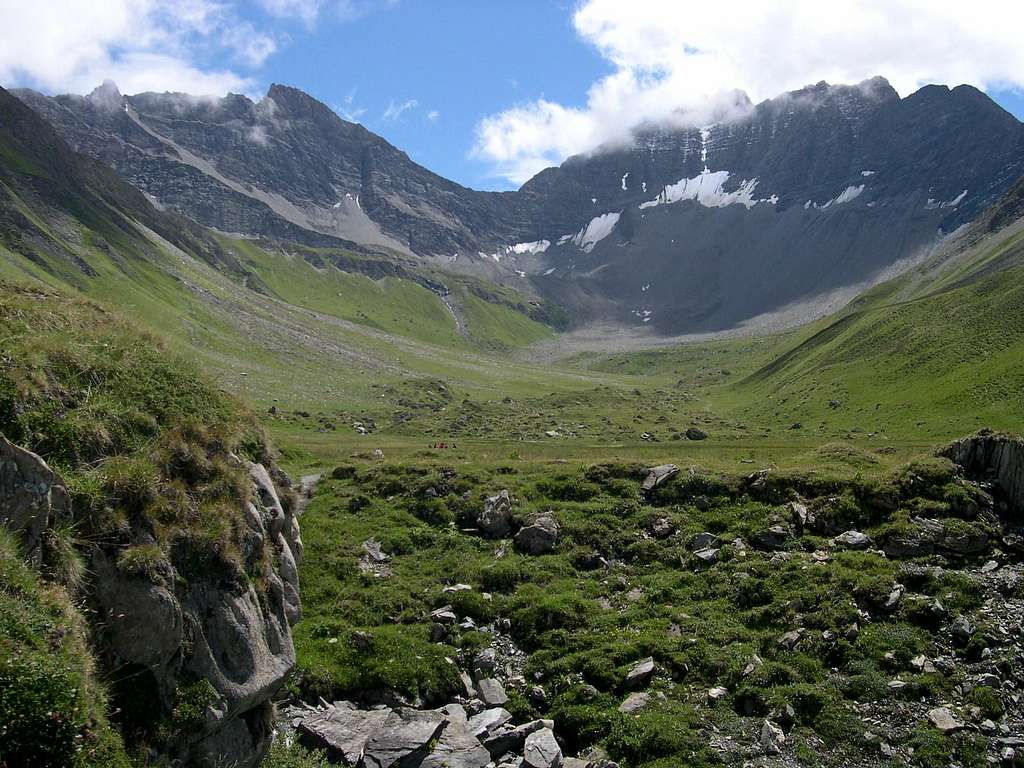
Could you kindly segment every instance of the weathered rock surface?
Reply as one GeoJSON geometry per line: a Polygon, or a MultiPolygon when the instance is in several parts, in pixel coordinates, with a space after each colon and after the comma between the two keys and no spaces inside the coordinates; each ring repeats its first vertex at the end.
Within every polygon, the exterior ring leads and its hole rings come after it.
{"type": "Polygon", "coordinates": [[[39,456],[12,443],[0,434],[0,524],[8,529],[21,539],[26,557],[36,568],[41,564],[43,553],[43,537],[47,528],[68,513],[68,500],[63,481],[39,456]]]}
{"type": "Polygon", "coordinates": [[[544,728],[527,737],[524,746],[524,764],[530,768],[558,768],[563,760],[561,750],[555,739],[553,731],[549,728],[544,728]]]}
{"type": "Polygon", "coordinates": [[[1017,521],[1024,520],[1024,438],[983,431],[976,435],[963,438],[953,443],[941,453],[961,467],[973,479],[994,480],[1017,521]]]}
{"type": "Polygon", "coordinates": [[[523,552],[533,555],[543,554],[553,550],[558,539],[560,529],[558,523],[547,513],[536,518],[529,524],[520,529],[515,538],[516,546],[523,552]]]}
{"type": "Polygon", "coordinates": [[[679,470],[677,466],[673,464],[665,464],[652,467],[648,469],[648,473],[641,485],[641,489],[645,492],[649,492],[655,488],[678,474],[679,470]]]}
{"type": "Polygon", "coordinates": [[[450,721],[442,711],[425,711],[404,709],[392,711],[382,725],[372,733],[365,743],[362,764],[366,768],[388,768],[416,753],[423,751],[426,757],[428,745],[440,736],[444,728],[450,721]]]}
{"type": "Polygon", "coordinates": [[[477,519],[477,526],[484,535],[491,538],[500,538],[506,536],[511,531],[512,515],[512,504],[507,490],[502,490],[497,495],[486,498],[484,506],[477,519]]]}

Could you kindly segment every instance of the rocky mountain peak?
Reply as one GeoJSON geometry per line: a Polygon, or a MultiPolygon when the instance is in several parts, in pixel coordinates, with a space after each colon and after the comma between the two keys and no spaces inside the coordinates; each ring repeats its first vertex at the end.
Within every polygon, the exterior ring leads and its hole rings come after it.
{"type": "Polygon", "coordinates": [[[98,86],[86,97],[89,102],[95,106],[112,110],[121,108],[123,104],[124,98],[115,82],[108,79],[98,86]]]}

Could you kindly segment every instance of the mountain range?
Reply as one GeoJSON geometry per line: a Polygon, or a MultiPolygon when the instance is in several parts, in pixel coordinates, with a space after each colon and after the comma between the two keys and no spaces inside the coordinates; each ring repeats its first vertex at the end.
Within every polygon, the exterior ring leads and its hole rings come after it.
{"type": "Polygon", "coordinates": [[[115,169],[154,203],[226,234],[389,255],[501,282],[563,306],[576,327],[599,321],[675,334],[791,324],[832,311],[857,292],[925,257],[941,239],[1000,198],[1024,172],[1024,126],[974,87],[928,86],[902,99],[883,78],[850,86],[818,84],[755,105],[738,93],[724,120],[707,126],[641,126],[627,145],[605,147],[543,171],[514,192],[480,192],[460,186],[416,164],[405,153],[297,89],[274,84],[258,103],[240,94],[210,100],[181,94],[122,95],[109,81],[87,96],[45,96],[25,89],[14,93],[55,127],[71,147],[115,169]]]}

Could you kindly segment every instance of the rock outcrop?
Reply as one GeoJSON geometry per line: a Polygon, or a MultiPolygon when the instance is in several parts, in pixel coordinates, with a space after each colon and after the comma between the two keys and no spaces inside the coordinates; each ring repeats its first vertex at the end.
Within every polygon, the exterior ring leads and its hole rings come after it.
{"type": "Polygon", "coordinates": [[[21,539],[25,555],[36,568],[41,564],[43,552],[43,539],[46,529],[68,513],[68,500],[63,481],[39,456],[12,443],[0,434],[0,524],[11,531],[21,539]]]}
{"type": "MultiPolygon", "coordinates": [[[[228,757],[237,768],[257,766],[269,748],[274,723],[273,698],[296,661],[290,627],[300,616],[297,565],[303,551],[298,522],[281,500],[269,470],[261,464],[245,463],[252,490],[242,516],[246,530],[239,536],[241,562],[233,566],[223,558],[190,550],[188,544],[172,545],[170,557],[144,532],[132,532],[133,546],[146,553],[146,564],[126,567],[118,557],[131,547],[100,542],[87,551],[92,577],[89,593],[96,615],[97,653],[108,667],[131,679],[134,695],[146,699],[145,706],[168,716],[185,697],[194,703],[197,691],[203,708],[200,720],[170,735],[165,746],[168,756],[201,768],[224,765],[228,757]]],[[[20,537],[29,560],[38,566],[44,560],[46,528],[63,518],[73,516],[64,484],[40,457],[0,437],[0,523],[20,537]]]]}
{"type": "Polygon", "coordinates": [[[1024,439],[1004,434],[982,431],[975,435],[963,438],[953,443],[942,451],[943,455],[962,468],[969,477],[976,480],[994,482],[1010,512],[1018,522],[1024,522],[1024,439]]]}

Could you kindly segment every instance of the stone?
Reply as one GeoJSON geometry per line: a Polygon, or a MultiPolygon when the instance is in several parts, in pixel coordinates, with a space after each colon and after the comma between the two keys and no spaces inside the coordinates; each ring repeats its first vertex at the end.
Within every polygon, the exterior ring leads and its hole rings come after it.
{"type": "Polygon", "coordinates": [[[629,714],[639,711],[648,705],[650,700],[650,694],[646,692],[635,692],[628,695],[624,701],[619,706],[618,711],[622,713],[629,714]]]}
{"type": "Polygon", "coordinates": [[[365,744],[362,761],[363,768],[388,768],[414,753],[421,751],[430,743],[439,737],[446,725],[450,722],[447,716],[440,711],[426,711],[407,709],[400,709],[391,712],[381,726],[369,736],[365,744]]]}
{"type": "Polygon", "coordinates": [[[697,441],[705,440],[709,437],[706,432],[699,428],[691,426],[692,427],[687,428],[684,434],[688,440],[697,441]]]}
{"type": "Polygon", "coordinates": [[[757,549],[770,551],[782,549],[791,538],[791,532],[783,526],[779,525],[774,525],[751,536],[751,544],[757,549]]]}
{"type": "Polygon", "coordinates": [[[512,720],[512,715],[506,710],[499,707],[486,710],[468,719],[468,727],[471,733],[480,740],[488,736],[504,725],[512,720]]]}
{"type": "Polygon", "coordinates": [[[474,657],[472,666],[474,673],[478,678],[488,676],[495,671],[497,660],[497,655],[494,648],[485,648],[474,657]]]}
{"type": "Polygon", "coordinates": [[[791,519],[795,527],[801,531],[812,521],[809,511],[805,504],[793,501],[788,504],[791,519]]]}
{"type": "Polygon", "coordinates": [[[671,464],[658,465],[647,470],[647,475],[641,484],[641,491],[648,492],[675,476],[679,471],[678,466],[671,464]]]}
{"type": "Polygon", "coordinates": [[[457,704],[451,704],[440,710],[449,720],[433,747],[431,753],[419,764],[419,768],[484,768],[491,762],[491,755],[488,751],[469,730],[465,711],[457,704]]]}
{"type": "Polygon", "coordinates": [[[1006,498],[1011,508],[1016,510],[1019,518],[1020,510],[1024,509],[1024,439],[987,431],[983,431],[973,436],[964,438],[953,443],[941,453],[961,467],[969,477],[981,480],[995,479],[1001,492],[1006,498]]]}
{"type": "Polygon", "coordinates": [[[482,678],[477,683],[477,690],[479,698],[488,707],[499,707],[508,702],[508,697],[500,681],[493,678],[482,678]]]}
{"type": "Polygon", "coordinates": [[[779,646],[787,650],[793,650],[798,645],[803,633],[802,629],[797,629],[786,633],[781,636],[778,642],[779,646]]]}
{"type": "Polygon", "coordinates": [[[336,758],[340,758],[348,765],[357,765],[362,757],[364,747],[369,737],[380,729],[391,714],[389,709],[371,710],[360,710],[347,702],[338,702],[323,711],[314,711],[301,719],[297,729],[304,743],[315,748],[324,749],[336,758]]]}
{"type": "Polygon", "coordinates": [[[708,690],[707,695],[707,700],[709,705],[713,706],[723,700],[728,696],[728,690],[723,687],[715,687],[708,690]]]}
{"type": "Polygon", "coordinates": [[[514,540],[518,549],[526,554],[535,555],[543,554],[553,550],[558,539],[560,529],[558,523],[549,515],[545,514],[538,517],[530,524],[520,529],[514,540]]]}
{"type": "Polygon", "coordinates": [[[525,741],[523,753],[524,765],[530,768],[560,768],[562,761],[562,755],[561,750],[555,739],[552,729],[544,728],[529,735],[525,741]]]}
{"type": "Polygon", "coordinates": [[[526,738],[532,734],[545,728],[554,729],[553,721],[538,719],[513,728],[507,726],[495,730],[495,732],[483,739],[482,743],[492,757],[498,757],[510,752],[521,752],[524,747],[526,738]]]}
{"type": "Polygon", "coordinates": [[[36,569],[41,565],[43,557],[43,539],[45,530],[71,512],[64,482],[38,455],[16,445],[0,435],[0,526],[6,527],[20,540],[25,557],[36,569]]]}
{"type": "Polygon", "coordinates": [[[720,554],[720,550],[716,548],[706,548],[694,552],[694,565],[696,570],[703,570],[710,567],[719,561],[720,554]]]}
{"type": "Polygon", "coordinates": [[[899,607],[902,601],[905,591],[903,587],[897,584],[891,591],[883,607],[885,611],[891,613],[896,611],[899,607]]]}
{"type": "Polygon", "coordinates": [[[929,711],[927,714],[928,719],[933,726],[944,734],[948,734],[958,732],[964,728],[965,724],[954,716],[950,709],[946,707],[938,707],[929,711]]]}
{"type": "Polygon", "coordinates": [[[431,614],[431,619],[436,622],[442,624],[455,624],[458,619],[451,605],[446,605],[441,608],[434,610],[431,614]]]}
{"type": "Polygon", "coordinates": [[[625,680],[625,686],[628,688],[636,688],[647,684],[653,675],[655,669],[655,665],[653,657],[648,657],[635,664],[628,673],[625,680]]]}
{"type": "Polygon", "coordinates": [[[379,448],[373,450],[372,455],[374,459],[379,461],[384,459],[384,452],[379,448]]]}
{"type": "Polygon", "coordinates": [[[784,731],[781,727],[767,719],[763,723],[760,738],[760,744],[765,753],[771,755],[777,755],[782,752],[786,739],[784,731]]]}
{"type": "Polygon", "coordinates": [[[872,541],[870,537],[860,531],[850,530],[841,534],[835,538],[836,545],[844,548],[858,550],[866,549],[871,546],[872,541]]]}
{"type": "Polygon", "coordinates": [[[953,621],[950,630],[951,635],[955,643],[961,647],[967,645],[974,633],[974,627],[966,616],[960,613],[953,621]]]}
{"type": "Polygon", "coordinates": [[[507,490],[503,490],[494,496],[489,497],[485,500],[484,507],[477,519],[477,526],[483,535],[490,538],[502,538],[510,532],[512,520],[512,503],[507,490]]]}
{"type": "Polygon", "coordinates": [[[691,550],[696,551],[704,549],[714,548],[720,546],[720,538],[713,534],[708,532],[702,532],[694,536],[691,542],[691,550]]]}
{"type": "Polygon", "coordinates": [[[675,532],[675,525],[671,519],[666,517],[662,517],[655,520],[650,526],[650,533],[654,538],[659,540],[667,538],[675,532]]]}

